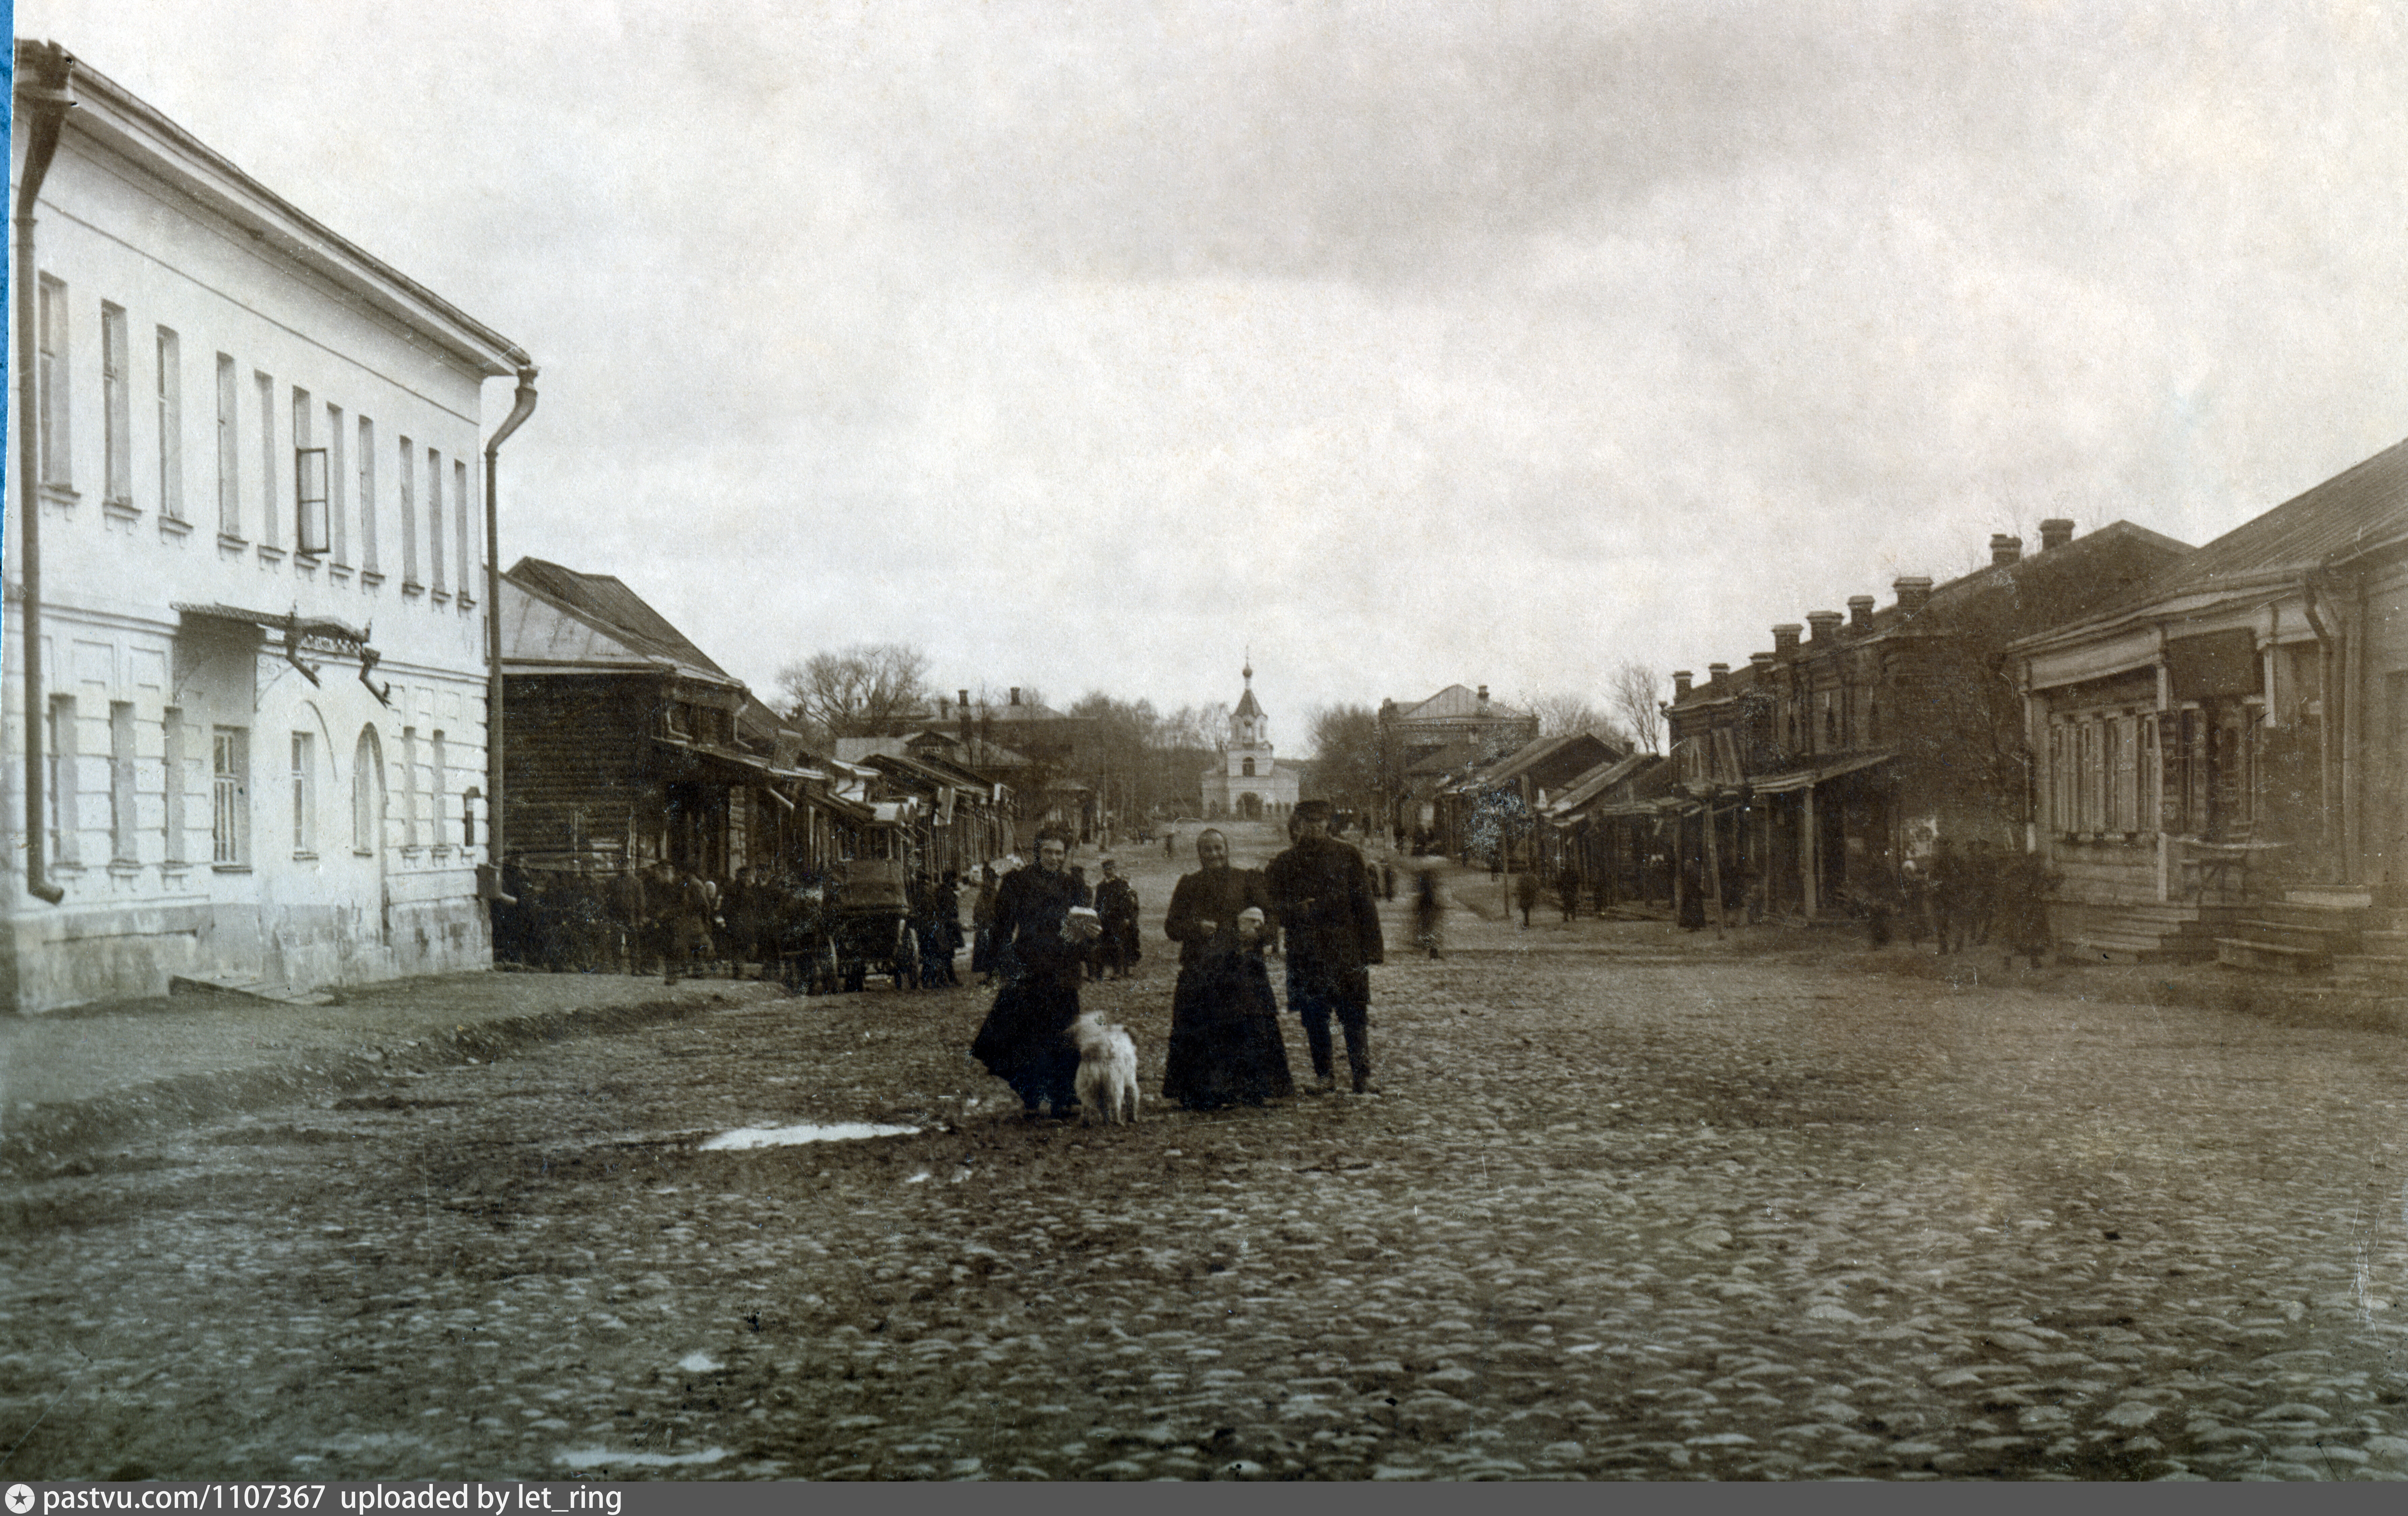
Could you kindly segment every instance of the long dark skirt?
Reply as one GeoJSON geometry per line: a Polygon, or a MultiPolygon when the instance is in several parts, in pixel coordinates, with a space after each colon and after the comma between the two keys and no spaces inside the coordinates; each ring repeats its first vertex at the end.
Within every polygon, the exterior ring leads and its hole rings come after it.
{"type": "Polygon", "coordinates": [[[971,967],[973,972],[983,974],[993,973],[996,956],[992,927],[979,926],[973,939],[971,967]]]}
{"type": "Polygon", "coordinates": [[[1167,1053],[1163,1095],[1193,1108],[1214,1108],[1234,1103],[1254,1103],[1293,1095],[1294,1086],[1269,981],[1261,959],[1246,954],[1183,968],[1174,989],[1172,1023],[1167,1053]]]}
{"type": "Polygon", "coordinates": [[[992,1073],[1009,1083],[1031,1110],[1040,1099],[1051,1097],[1058,1113],[1073,1102],[1080,1054],[1067,1031],[1081,1010],[1076,981],[1066,984],[1015,978],[1003,983],[972,1044],[971,1054],[992,1073]]]}

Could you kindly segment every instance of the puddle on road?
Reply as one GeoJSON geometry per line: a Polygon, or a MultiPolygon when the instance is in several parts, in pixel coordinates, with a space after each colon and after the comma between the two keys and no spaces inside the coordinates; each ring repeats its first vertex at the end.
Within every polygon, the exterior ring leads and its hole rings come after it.
{"type": "Polygon", "coordinates": [[[830,1141],[841,1141],[915,1134],[922,1129],[912,1126],[855,1123],[821,1124],[808,1123],[777,1128],[738,1128],[718,1135],[700,1144],[703,1151],[752,1149],[830,1141]]]}
{"type": "Polygon", "coordinates": [[[555,1461],[576,1469],[586,1469],[609,1466],[629,1466],[659,1467],[714,1464],[728,1456],[728,1451],[718,1446],[690,1453],[675,1454],[618,1451],[595,1448],[563,1451],[555,1455],[555,1461]]]}

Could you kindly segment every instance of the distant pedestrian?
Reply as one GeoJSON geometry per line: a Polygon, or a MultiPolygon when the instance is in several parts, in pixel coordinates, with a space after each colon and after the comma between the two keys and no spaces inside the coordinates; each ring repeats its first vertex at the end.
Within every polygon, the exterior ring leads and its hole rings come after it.
{"type": "Polygon", "coordinates": [[[1435,864],[1426,861],[1416,871],[1413,891],[1413,905],[1416,946],[1426,951],[1428,957],[1434,960],[1442,957],[1442,927],[1444,902],[1435,864]]]}
{"type": "Polygon", "coordinates": [[[661,880],[663,898],[661,934],[664,943],[664,980],[674,984],[681,969],[696,974],[712,951],[711,921],[714,895],[705,880],[663,863],[655,876],[661,880]]]}
{"type": "Polygon", "coordinates": [[[1180,944],[1180,969],[1174,992],[1163,1094],[1190,1109],[1215,1109],[1237,1102],[1256,1107],[1295,1093],[1261,946],[1272,901],[1260,873],[1229,867],[1226,837],[1209,827],[1197,836],[1197,870],[1177,880],[1165,921],[1165,935],[1180,944]]]}
{"type": "Polygon", "coordinates": [[[994,923],[998,884],[997,872],[992,864],[982,865],[980,887],[972,905],[972,971],[980,976],[978,982],[981,988],[992,984],[996,969],[996,950],[994,940],[994,923]]]}
{"type": "Polygon", "coordinates": [[[2047,912],[2047,901],[2056,882],[2039,853],[2014,853],[2002,860],[1999,874],[1996,925],[2003,942],[2004,967],[2012,968],[2016,956],[2026,956],[2036,972],[2044,965],[2044,960],[2055,952],[2055,941],[2047,912]]]}
{"type": "Polygon", "coordinates": [[[1141,956],[1139,936],[1140,900],[1132,884],[1119,874],[1116,860],[1104,859],[1099,865],[1103,876],[1094,894],[1102,934],[1098,941],[1099,977],[1128,978],[1141,956]]]}
{"type": "Polygon", "coordinates": [[[1932,930],[1929,866],[1924,860],[1910,855],[1899,865],[1898,888],[1900,914],[1910,947],[1917,949],[1932,930]]]}
{"type": "Polygon", "coordinates": [[[1582,878],[1577,868],[1568,861],[1557,876],[1556,890],[1563,922],[1568,924],[1577,917],[1582,893],[1582,878]]]}
{"type": "Polygon", "coordinates": [[[1529,929],[1531,914],[1539,900],[1541,891],[1538,877],[1534,872],[1525,870],[1514,878],[1514,902],[1519,910],[1524,930],[1529,929]]]}
{"type": "Polygon", "coordinates": [[[1963,950],[1966,937],[1968,880],[1963,858],[1956,852],[1953,839],[1944,837],[1938,840],[1931,865],[1930,899],[1939,956],[1963,950]]]}
{"type": "Polygon", "coordinates": [[[1344,1034],[1354,1092],[1374,1094],[1369,1037],[1369,967],[1384,961],[1380,922],[1358,851],[1327,837],[1332,808],[1327,801],[1301,801],[1293,812],[1297,840],[1270,863],[1264,874],[1287,946],[1288,1008],[1303,1021],[1318,1089],[1334,1089],[1334,1060],[1329,1023],[1334,1015],[1344,1034]]]}
{"type": "Polygon", "coordinates": [[[956,967],[956,960],[965,939],[960,919],[959,873],[949,870],[940,877],[935,892],[935,924],[937,937],[935,965],[939,983],[946,987],[958,987],[961,982],[956,967]]]}

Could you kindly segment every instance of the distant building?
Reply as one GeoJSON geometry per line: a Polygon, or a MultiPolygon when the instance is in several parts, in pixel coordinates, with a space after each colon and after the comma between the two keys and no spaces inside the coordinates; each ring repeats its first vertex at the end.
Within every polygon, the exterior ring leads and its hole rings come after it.
{"type": "Polygon", "coordinates": [[[1536,715],[1491,699],[1485,683],[1474,689],[1455,683],[1416,704],[1383,701],[1379,716],[1383,779],[1396,811],[1391,823],[1409,833],[1432,827],[1437,822],[1436,796],[1440,790],[1470,768],[1496,762],[1538,738],[1540,722],[1536,715]]]}
{"type": "Polygon", "coordinates": [[[727,878],[739,868],[814,867],[864,851],[875,818],[826,791],[830,773],[807,762],[796,734],[622,580],[524,557],[503,577],[507,846],[537,865],[580,860],[608,869],[664,862],[710,878],[727,878]]]}
{"type": "Polygon", "coordinates": [[[2020,537],[1993,536],[1990,565],[1936,588],[1927,577],[1897,579],[1895,606],[1878,609],[1870,594],[1771,628],[1774,646],[1739,667],[1713,663],[1703,684],[1680,670],[1668,713],[1669,753],[1681,800],[1666,812],[1679,831],[1672,855],[1684,894],[1719,876],[1729,892],[1755,888],[1770,912],[1813,918],[1844,915],[1851,901],[1891,894],[1905,860],[1931,852],[1940,838],[2020,851],[2030,813],[2030,758],[2008,643],[2093,612],[2191,552],[2187,545],[2123,521],[2076,540],[2072,521],[2042,521],[2041,550],[2027,556],[2020,537]],[[1709,844],[1700,819],[1710,813],[1716,828],[1709,844]]]}
{"type": "Polygon", "coordinates": [[[320,223],[116,83],[50,43],[18,42],[13,173],[37,178],[33,266],[12,270],[36,311],[21,357],[38,365],[33,414],[12,414],[0,828],[16,881],[0,894],[0,1000],[22,1011],[166,991],[175,978],[298,989],[480,966],[491,960],[477,869],[485,861],[486,679],[480,441],[485,380],[534,372],[511,341],[320,223]],[[27,707],[36,709],[37,831],[28,837],[27,707]],[[27,526],[37,531],[39,574],[27,575],[27,526]],[[19,467],[30,452],[38,476],[27,501],[19,467]]]}
{"type": "Polygon", "coordinates": [[[1252,670],[1250,662],[1240,670],[1245,683],[1241,698],[1231,713],[1227,744],[1220,764],[1200,777],[1202,812],[1207,819],[1284,819],[1299,798],[1300,776],[1295,768],[1279,765],[1268,735],[1268,717],[1251,688],[1252,670]]]}

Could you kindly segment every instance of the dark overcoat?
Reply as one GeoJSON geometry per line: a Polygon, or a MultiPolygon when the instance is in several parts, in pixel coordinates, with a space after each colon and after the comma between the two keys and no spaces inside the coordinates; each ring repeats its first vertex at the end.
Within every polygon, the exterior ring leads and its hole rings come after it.
{"type": "Polygon", "coordinates": [[[1069,1095],[1080,1056],[1067,1031],[1079,1013],[1079,989],[1084,949],[1065,939],[1061,930],[1071,908],[1091,904],[1087,887],[1066,871],[1049,874],[1034,864],[1006,875],[996,892],[992,938],[1000,988],[970,1050],[978,1060],[1029,1102],[1049,1094],[1061,1098],[1069,1095]]]}
{"type": "Polygon", "coordinates": [[[1329,838],[1302,837],[1274,859],[1264,873],[1279,927],[1283,931],[1291,1000],[1300,994],[1325,995],[1363,1005],[1369,1002],[1368,966],[1383,962],[1383,941],[1377,906],[1361,855],[1353,846],[1329,838]]]}

